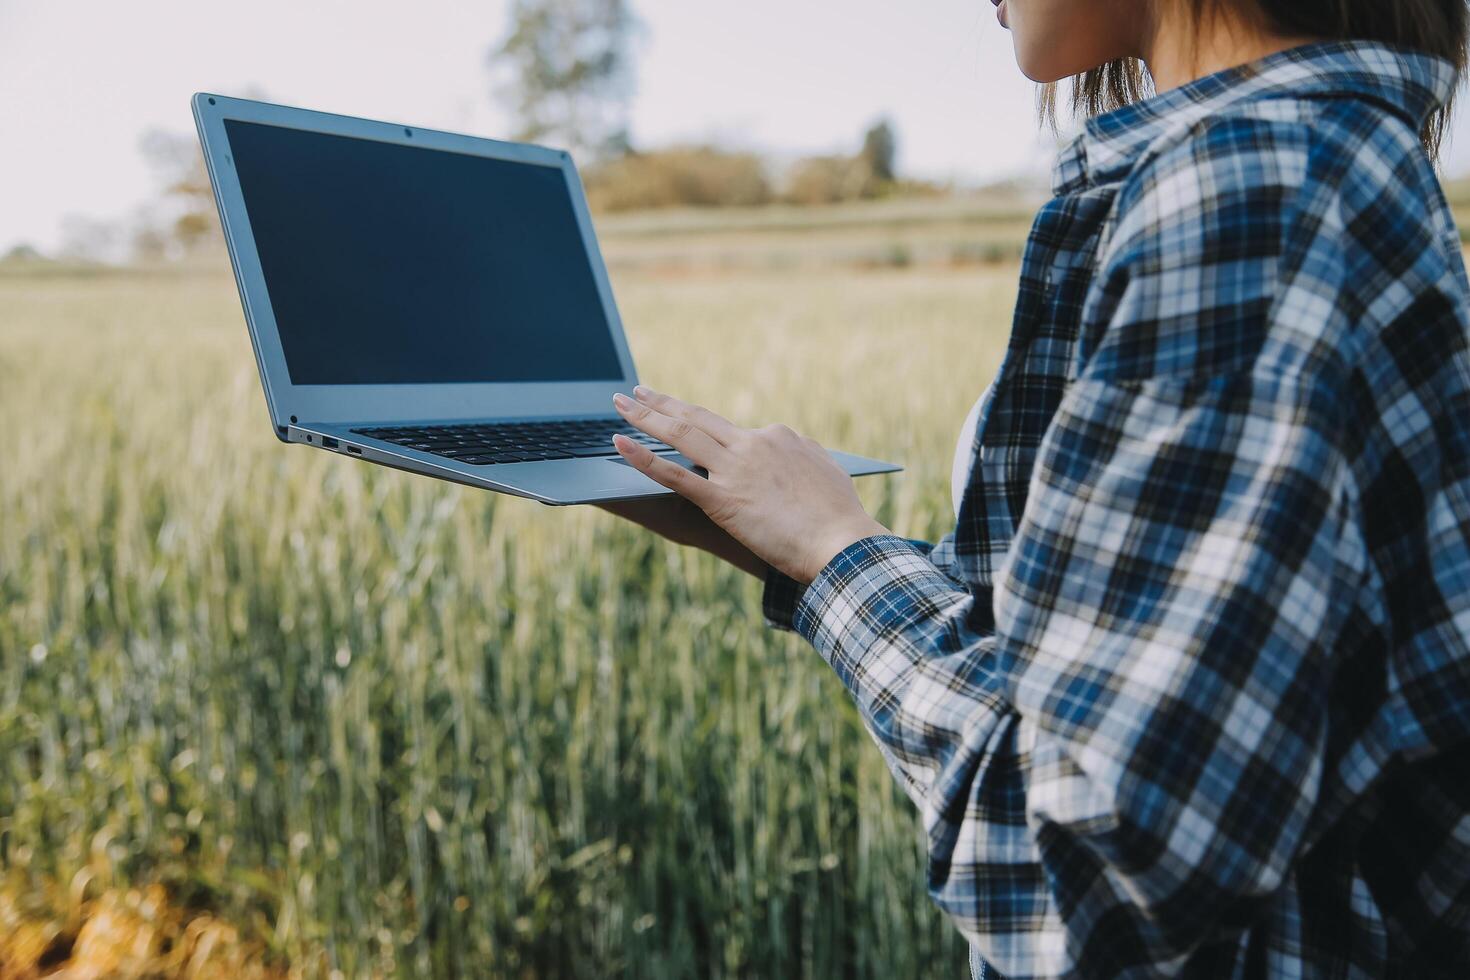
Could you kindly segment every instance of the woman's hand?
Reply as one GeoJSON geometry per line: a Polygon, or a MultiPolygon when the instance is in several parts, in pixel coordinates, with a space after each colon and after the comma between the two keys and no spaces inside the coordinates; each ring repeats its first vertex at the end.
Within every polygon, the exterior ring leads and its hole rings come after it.
{"type": "Polygon", "coordinates": [[[850,477],[817,442],[779,424],[755,430],[742,429],[711,411],[640,386],[634,389],[636,401],[617,393],[614,406],[629,423],[680,451],[709,474],[706,479],[625,437],[614,436],[615,449],[634,467],[691,502],[715,525],[759,559],[805,585],[840,551],[864,537],[890,532],[865,512],[850,477]]]}

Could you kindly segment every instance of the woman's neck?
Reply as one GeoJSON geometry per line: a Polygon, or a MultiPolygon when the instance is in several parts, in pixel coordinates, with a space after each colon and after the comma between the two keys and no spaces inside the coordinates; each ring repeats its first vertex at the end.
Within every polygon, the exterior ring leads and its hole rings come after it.
{"type": "Polygon", "coordinates": [[[1199,19],[1181,3],[1169,3],[1160,10],[1152,27],[1152,40],[1141,54],[1153,79],[1156,91],[1163,92],[1207,75],[1258,60],[1272,54],[1321,39],[1307,36],[1282,35],[1270,30],[1259,18],[1250,18],[1223,8],[1199,19]]]}

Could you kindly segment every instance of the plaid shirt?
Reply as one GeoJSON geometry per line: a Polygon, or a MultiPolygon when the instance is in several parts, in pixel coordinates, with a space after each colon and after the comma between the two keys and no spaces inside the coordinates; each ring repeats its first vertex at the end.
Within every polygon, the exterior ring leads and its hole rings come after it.
{"type": "Polygon", "coordinates": [[[763,596],[766,621],[806,637],[836,671],[927,828],[930,892],[993,972],[1009,977],[1470,976],[1470,292],[1454,222],[1416,132],[1457,83],[1448,63],[1371,43],[1322,43],[1281,53],[1092,120],[1057,164],[1056,197],[1039,212],[1028,244],[1010,345],[977,427],[974,465],[955,529],[935,546],[887,534],[863,539],[838,554],[807,588],[772,571],[763,596]]]}

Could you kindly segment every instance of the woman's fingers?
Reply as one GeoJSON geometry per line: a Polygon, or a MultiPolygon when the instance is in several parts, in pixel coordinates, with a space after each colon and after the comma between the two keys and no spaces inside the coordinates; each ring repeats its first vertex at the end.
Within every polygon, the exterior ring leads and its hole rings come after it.
{"type": "Polygon", "coordinates": [[[615,394],[613,398],[615,406],[622,416],[638,429],[652,435],[683,453],[690,459],[710,470],[723,463],[728,450],[710,434],[688,419],[672,417],[645,404],[632,400],[621,394],[615,394]]]}
{"type": "Polygon", "coordinates": [[[705,478],[697,475],[688,469],[660,456],[626,436],[617,433],[613,438],[614,447],[632,465],[654,481],[672,490],[691,501],[707,513],[717,507],[724,492],[705,478]]]}
{"type": "Polygon", "coordinates": [[[728,446],[742,431],[733,423],[709,409],[683,401],[672,396],[655,391],[639,384],[634,389],[634,394],[638,401],[669,417],[682,419],[691,423],[707,433],[720,443],[728,446]]]}

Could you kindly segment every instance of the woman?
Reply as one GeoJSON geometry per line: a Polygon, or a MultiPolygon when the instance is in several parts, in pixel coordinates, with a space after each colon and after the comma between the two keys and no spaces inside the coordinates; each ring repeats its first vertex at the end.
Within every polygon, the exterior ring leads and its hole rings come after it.
{"type": "Polygon", "coordinates": [[[780,426],[744,431],[713,412],[648,390],[617,402],[623,416],[708,469],[706,480],[619,438],[619,452],[683,499],[616,510],[764,577],[767,622],[802,633],[835,668],[927,826],[930,893],[972,943],[976,970],[1009,977],[1470,976],[1470,281],[1430,159],[1466,54],[1465,0],[1005,0],[998,5],[1026,75],[1046,82],[1079,73],[1078,103],[1099,111],[1057,163],[1054,199],[1040,211],[1027,247],[1013,332],[1003,365],[963,440],[957,528],[936,546],[901,538],[875,522],[820,446],[780,426]]]}

